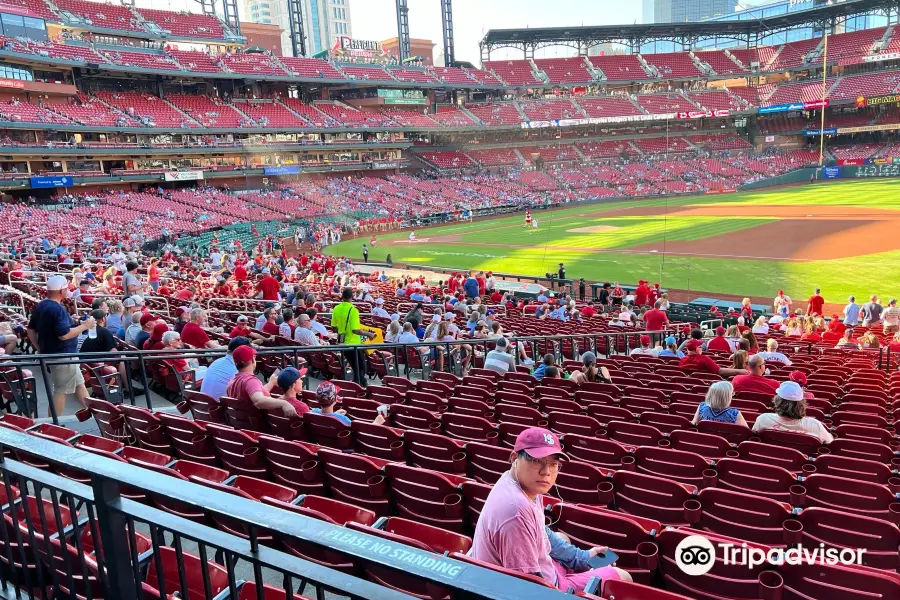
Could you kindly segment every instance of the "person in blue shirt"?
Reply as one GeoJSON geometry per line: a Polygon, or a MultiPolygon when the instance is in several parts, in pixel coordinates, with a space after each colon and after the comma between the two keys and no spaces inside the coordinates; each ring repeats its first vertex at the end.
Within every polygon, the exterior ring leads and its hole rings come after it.
{"type": "Polygon", "coordinates": [[[550,313],[550,318],[552,319],[559,320],[565,322],[568,320],[568,314],[565,305],[561,305],[550,313]]]}
{"type": "Polygon", "coordinates": [[[860,306],[855,301],[855,297],[851,295],[848,299],[848,303],[843,312],[844,316],[844,324],[851,327],[859,324],[860,306]]]}
{"type": "Polygon", "coordinates": [[[673,357],[682,358],[684,357],[684,353],[678,349],[676,338],[673,336],[669,336],[664,339],[665,344],[665,348],[659,352],[658,357],[673,357]]]}
{"type": "Polygon", "coordinates": [[[218,401],[225,393],[228,385],[233,378],[238,373],[232,354],[238,347],[250,345],[250,341],[247,337],[237,336],[229,341],[227,354],[213,361],[208,368],[201,385],[201,392],[208,395],[218,401]]]}
{"type": "Polygon", "coordinates": [[[478,283],[475,277],[471,273],[464,283],[464,288],[466,295],[470,298],[474,298],[479,296],[479,290],[478,283]]]}
{"type": "MultiPolygon", "coordinates": [[[[320,407],[312,409],[310,412],[318,414],[328,415],[338,420],[345,425],[351,425],[351,419],[346,415],[346,411],[342,410],[335,411],[334,406],[336,402],[338,389],[334,384],[329,381],[325,381],[318,386],[316,390],[316,399],[320,407]]],[[[373,423],[377,425],[381,425],[385,422],[385,418],[383,414],[379,412],[373,423]]]]}
{"type": "MultiPolygon", "coordinates": [[[[95,319],[89,316],[78,325],[73,325],[72,318],[62,304],[68,285],[67,279],[59,274],[47,279],[47,297],[36,305],[27,327],[27,335],[32,345],[41,354],[73,355],[77,353],[78,336],[97,326],[95,319]]],[[[50,369],[53,394],[53,406],[57,416],[62,415],[67,394],[75,394],[82,406],[88,395],[84,379],[78,364],[53,365],[50,369]]]]}

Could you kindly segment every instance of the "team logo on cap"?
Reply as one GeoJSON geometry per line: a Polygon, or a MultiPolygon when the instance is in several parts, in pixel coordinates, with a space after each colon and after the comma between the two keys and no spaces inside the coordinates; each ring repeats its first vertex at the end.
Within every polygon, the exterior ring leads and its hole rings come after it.
{"type": "Polygon", "coordinates": [[[548,445],[554,445],[554,441],[552,435],[548,433],[544,433],[543,436],[544,442],[548,445]]]}

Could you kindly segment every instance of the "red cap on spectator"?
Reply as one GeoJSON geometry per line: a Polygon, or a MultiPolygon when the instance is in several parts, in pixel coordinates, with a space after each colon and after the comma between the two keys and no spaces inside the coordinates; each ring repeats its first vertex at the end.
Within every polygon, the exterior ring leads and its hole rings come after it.
{"type": "Polygon", "coordinates": [[[236,365],[245,365],[250,363],[257,352],[249,345],[241,346],[234,350],[232,355],[236,365]]]}
{"type": "Polygon", "coordinates": [[[533,427],[525,430],[518,435],[514,447],[514,452],[525,451],[532,457],[540,459],[555,454],[563,457],[568,458],[562,451],[558,436],[546,429],[538,427],[533,427]]]}
{"type": "Polygon", "coordinates": [[[703,343],[701,340],[693,339],[688,342],[686,346],[687,350],[692,351],[696,350],[698,348],[702,347],[703,343]]]}
{"type": "Polygon", "coordinates": [[[715,330],[716,335],[723,335],[726,333],[726,329],[723,327],[722,326],[718,326],[715,330]]]}
{"type": "Polygon", "coordinates": [[[645,346],[650,344],[651,342],[651,338],[647,335],[641,335],[640,337],[640,341],[641,345],[645,346]]]}
{"type": "Polygon", "coordinates": [[[801,371],[792,371],[789,376],[790,381],[795,382],[802,386],[807,385],[807,378],[805,374],[801,371]]]}
{"type": "Polygon", "coordinates": [[[143,328],[149,322],[158,320],[157,317],[148,312],[142,315],[140,319],[140,324],[143,328]]]}

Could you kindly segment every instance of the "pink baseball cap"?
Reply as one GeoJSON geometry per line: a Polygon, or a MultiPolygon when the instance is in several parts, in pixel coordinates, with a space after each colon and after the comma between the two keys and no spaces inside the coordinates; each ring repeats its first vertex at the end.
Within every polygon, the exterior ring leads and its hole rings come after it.
{"type": "Polygon", "coordinates": [[[563,452],[557,435],[546,429],[538,427],[532,427],[523,431],[517,436],[514,448],[514,452],[525,451],[532,457],[540,459],[555,454],[567,459],[569,459],[563,452]]]}

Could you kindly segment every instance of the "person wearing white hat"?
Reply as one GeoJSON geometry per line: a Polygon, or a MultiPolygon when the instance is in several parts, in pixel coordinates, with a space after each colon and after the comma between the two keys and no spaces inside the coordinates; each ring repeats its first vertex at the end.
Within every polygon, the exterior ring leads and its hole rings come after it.
{"type": "MultiPolygon", "coordinates": [[[[59,274],[47,279],[47,297],[35,307],[28,325],[27,334],[32,345],[41,354],[75,354],[77,350],[77,338],[82,333],[97,326],[93,317],[89,317],[76,326],[73,326],[72,318],[60,302],[65,296],[68,285],[67,279],[59,274]]],[[[54,365],[50,370],[53,392],[53,408],[57,416],[61,415],[65,407],[66,395],[74,393],[82,406],[88,395],[84,379],[77,364],[70,365],[54,365]]]]}
{"type": "Polygon", "coordinates": [[[384,303],[384,299],[379,297],[374,301],[376,306],[373,308],[372,313],[375,316],[386,318],[390,318],[390,314],[383,308],[384,303]]]}
{"type": "Polygon", "coordinates": [[[785,381],[778,386],[773,399],[775,412],[762,414],[757,417],[753,427],[753,431],[759,431],[767,429],[782,431],[788,431],[811,435],[817,438],[820,442],[827,444],[833,441],[833,436],[821,422],[815,418],[806,416],[806,409],[807,405],[802,387],[794,381],[785,381]]]}

